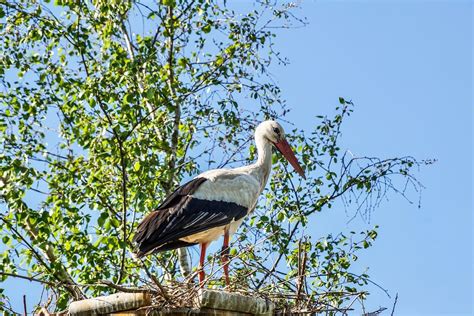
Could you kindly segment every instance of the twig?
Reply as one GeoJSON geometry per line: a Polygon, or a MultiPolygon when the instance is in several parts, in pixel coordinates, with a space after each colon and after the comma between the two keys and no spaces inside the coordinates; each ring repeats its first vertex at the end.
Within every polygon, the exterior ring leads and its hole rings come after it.
{"type": "MultiPolygon", "coordinates": [[[[121,264],[119,272],[118,281],[120,283],[123,277],[125,270],[125,261],[127,245],[127,181],[126,160],[124,148],[124,139],[121,138],[118,132],[114,127],[114,123],[106,108],[105,107],[99,92],[94,89],[99,107],[103,113],[112,130],[112,133],[117,143],[119,150],[120,158],[120,162],[122,177],[121,185],[122,189],[122,215],[123,237],[123,247],[121,257],[121,264]]],[[[80,49],[81,58],[84,69],[87,77],[92,79],[89,72],[84,54],[80,49]]]]}
{"type": "MultiPolygon", "coordinates": [[[[277,259],[274,263],[271,269],[267,271],[260,281],[258,285],[257,283],[256,290],[257,290],[263,285],[265,281],[270,275],[274,273],[278,265],[284,254],[283,250],[279,253],[279,257],[277,259]]],[[[289,236],[288,240],[291,241],[291,240],[301,222],[302,221],[298,221],[293,228],[289,235],[289,236]]]]}
{"type": "Polygon", "coordinates": [[[395,309],[397,302],[398,298],[398,294],[397,292],[395,298],[391,313],[391,316],[393,316],[395,311],[395,309]]]}
{"type": "Polygon", "coordinates": [[[358,275],[354,273],[348,273],[350,274],[357,277],[362,279],[374,285],[380,289],[386,294],[388,298],[392,298],[391,297],[387,289],[383,288],[382,286],[377,283],[373,281],[368,278],[363,277],[358,275]]]}
{"type": "MultiPolygon", "coordinates": [[[[51,268],[45,261],[43,258],[18,230],[16,230],[13,226],[4,216],[0,216],[0,218],[8,227],[12,231],[23,241],[26,246],[33,254],[36,258],[48,272],[52,274],[59,282],[64,283],[67,290],[77,299],[84,298],[85,296],[76,285],[74,281],[64,268],[59,271],[59,275],[53,272],[51,268]]],[[[45,252],[46,258],[52,263],[55,263],[56,259],[50,248],[45,249],[40,249],[45,252]]],[[[36,239],[36,234],[29,225],[27,231],[30,235],[29,238],[36,239]]],[[[27,208],[23,201],[21,207],[27,208]]]]}
{"type": "Polygon", "coordinates": [[[23,303],[24,311],[24,315],[27,316],[27,310],[26,299],[26,295],[23,295],[23,303]]]}
{"type": "Polygon", "coordinates": [[[57,284],[47,281],[40,280],[32,277],[10,273],[4,272],[0,272],[0,275],[8,276],[17,278],[24,279],[30,281],[36,282],[44,284],[51,286],[57,286],[57,284]]]}
{"type": "Polygon", "coordinates": [[[298,269],[297,284],[296,301],[297,307],[300,303],[300,299],[301,293],[304,283],[305,266],[306,266],[307,255],[306,250],[302,253],[303,249],[301,248],[303,248],[301,240],[299,240],[298,245],[298,269]]]}
{"type": "Polygon", "coordinates": [[[152,274],[151,273],[145,263],[140,259],[139,261],[140,261],[147,275],[159,289],[161,293],[165,300],[169,303],[171,302],[170,298],[161,284],[157,278],[152,274]]]}
{"type": "Polygon", "coordinates": [[[381,313],[387,309],[388,308],[382,307],[380,307],[380,308],[372,312],[369,312],[362,315],[363,316],[377,316],[381,313]]]}
{"type": "Polygon", "coordinates": [[[145,293],[154,292],[151,290],[142,288],[134,287],[126,287],[118,285],[108,280],[100,280],[99,283],[105,285],[122,292],[131,293],[145,293]]]}
{"type": "Polygon", "coordinates": [[[123,147],[123,143],[117,137],[118,146],[119,144],[120,159],[122,175],[122,210],[123,240],[124,243],[122,251],[122,257],[119,276],[118,281],[120,283],[124,275],[125,271],[125,264],[127,244],[127,175],[126,168],[125,153],[123,147]]]}

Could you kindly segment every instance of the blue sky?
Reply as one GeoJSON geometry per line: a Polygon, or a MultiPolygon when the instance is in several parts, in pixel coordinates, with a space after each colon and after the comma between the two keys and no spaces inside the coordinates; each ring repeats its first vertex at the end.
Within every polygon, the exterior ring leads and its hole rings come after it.
{"type": "MultiPolygon", "coordinates": [[[[395,315],[472,315],[473,287],[472,149],[472,97],[472,2],[467,1],[304,1],[298,15],[307,17],[309,25],[304,28],[280,31],[277,43],[280,51],[292,61],[288,67],[274,67],[273,72],[292,111],[289,118],[293,122],[310,130],[315,124],[314,116],[331,113],[340,95],[356,103],[355,111],[343,129],[342,146],[357,155],[368,155],[390,157],[409,154],[421,159],[436,158],[438,163],[421,169],[418,176],[426,187],[422,194],[421,209],[394,195],[373,213],[370,224],[359,220],[347,224],[348,219],[342,209],[335,208],[316,216],[310,227],[316,235],[371,227],[376,224],[380,226],[379,237],[374,246],[361,255],[357,267],[362,270],[368,267],[371,277],[389,291],[392,299],[374,288],[366,309],[373,310],[381,306],[391,308],[395,294],[399,296],[395,315]]],[[[13,307],[22,311],[20,290],[34,295],[36,287],[25,282],[8,282],[8,292],[14,296],[13,307]]],[[[246,0],[241,6],[248,8],[252,3],[246,0]]]]}
{"type": "MultiPolygon", "coordinates": [[[[421,159],[435,158],[439,161],[434,165],[422,168],[418,176],[426,187],[422,194],[421,208],[407,203],[400,197],[393,196],[372,215],[370,226],[380,224],[379,238],[374,245],[359,261],[360,267],[370,267],[369,274],[391,293],[392,299],[387,298],[383,292],[374,290],[368,305],[376,309],[379,305],[391,308],[394,296],[398,292],[397,315],[471,315],[473,302],[472,167],[472,3],[468,1],[305,1],[300,13],[308,18],[309,24],[306,28],[286,31],[280,34],[279,48],[292,61],[289,66],[274,72],[293,111],[289,117],[300,126],[314,126],[312,115],[330,113],[339,95],[352,100],[356,105],[355,114],[348,120],[343,133],[343,145],[357,155],[371,155],[385,157],[409,154],[421,159]]],[[[364,227],[364,222],[350,223],[342,210],[334,209],[323,214],[312,223],[315,232],[338,231],[364,227]]]]}

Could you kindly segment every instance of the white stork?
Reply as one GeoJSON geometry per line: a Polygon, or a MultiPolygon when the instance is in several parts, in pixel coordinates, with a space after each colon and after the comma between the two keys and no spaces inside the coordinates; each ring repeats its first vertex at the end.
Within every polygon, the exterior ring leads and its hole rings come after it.
{"type": "Polygon", "coordinates": [[[229,286],[228,263],[228,251],[229,239],[236,231],[246,216],[255,208],[258,197],[265,188],[272,166],[272,146],[274,145],[291,164],[301,177],[305,178],[304,173],[286,139],[283,128],[276,121],[268,120],[259,124],[255,131],[255,139],[258,156],[257,161],[251,165],[232,169],[215,169],[202,173],[192,180],[181,186],[169,196],[165,200],[156,210],[146,216],[140,224],[134,237],[134,241],[137,247],[136,254],[138,258],[153,253],[199,244],[201,249],[199,277],[200,286],[203,286],[205,275],[203,269],[206,249],[211,242],[224,235],[221,259],[224,271],[226,285],[229,286]]]}

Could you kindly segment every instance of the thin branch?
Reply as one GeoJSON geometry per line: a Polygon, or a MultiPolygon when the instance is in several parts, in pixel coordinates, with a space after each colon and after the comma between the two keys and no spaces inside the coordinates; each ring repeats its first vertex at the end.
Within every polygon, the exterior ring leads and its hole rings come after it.
{"type": "Polygon", "coordinates": [[[398,294],[397,292],[395,298],[391,313],[391,316],[394,316],[394,314],[398,298],[398,294]]]}
{"type": "Polygon", "coordinates": [[[100,280],[99,283],[107,286],[122,292],[131,293],[148,293],[152,292],[151,290],[142,288],[134,287],[126,287],[118,285],[108,280],[100,280]]]}
{"type": "Polygon", "coordinates": [[[123,246],[121,258],[121,265],[118,280],[119,284],[121,282],[124,276],[125,270],[126,251],[128,242],[127,241],[127,175],[126,168],[125,153],[123,147],[123,143],[119,142],[120,157],[122,176],[122,218],[123,240],[123,246]]]}
{"type": "MultiPolygon", "coordinates": [[[[77,299],[84,298],[85,296],[83,292],[78,288],[73,280],[62,265],[59,270],[59,275],[53,272],[49,265],[45,262],[43,258],[27,240],[23,236],[19,231],[14,228],[10,221],[6,220],[4,216],[0,216],[0,218],[9,228],[12,231],[21,239],[26,246],[33,254],[36,258],[47,271],[61,283],[65,284],[66,289],[77,299]]],[[[40,249],[45,253],[45,257],[52,263],[56,262],[56,258],[50,247],[46,245],[46,249],[40,249]]],[[[37,232],[33,230],[33,228],[27,223],[28,229],[27,231],[32,239],[36,239],[37,232]]]]}
{"type": "Polygon", "coordinates": [[[28,313],[27,312],[26,295],[23,295],[23,301],[24,315],[27,316],[28,313]]]}
{"type": "Polygon", "coordinates": [[[30,281],[48,285],[52,287],[56,287],[58,284],[51,282],[42,280],[32,277],[21,275],[10,273],[0,271],[0,275],[17,278],[24,279],[30,281]]]}
{"type": "Polygon", "coordinates": [[[145,263],[140,258],[139,261],[144,269],[147,275],[153,282],[158,288],[160,291],[160,292],[167,302],[170,302],[170,298],[167,293],[166,291],[159,281],[149,270],[145,263]]]}

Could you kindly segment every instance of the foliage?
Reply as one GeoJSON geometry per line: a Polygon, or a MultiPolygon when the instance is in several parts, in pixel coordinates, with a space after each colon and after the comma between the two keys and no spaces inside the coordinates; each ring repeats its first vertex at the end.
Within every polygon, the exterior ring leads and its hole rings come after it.
{"type": "MultiPolygon", "coordinates": [[[[208,0],[164,0],[152,5],[138,1],[86,1],[56,0],[54,4],[37,1],[8,1],[0,3],[0,74],[2,89],[0,94],[0,184],[2,254],[0,258],[1,281],[11,277],[25,277],[42,283],[50,292],[57,310],[66,308],[70,301],[115,291],[101,280],[121,284],[149,284],[142,265],[131,257],[133,231],[139,219],[158,205],[164,196],[184,179],[210,167],[223,167],[253,159],[256,150],[250,145],[252,128],[264,118],[281,118],[288,112],[279,90],[268,73],[271,63],[286,63],[274,49],[275,28],[305,24],[291,13],[294,5],[261,1],[246,13],[237,12],[224,2],[208,0]],[[251,158],[239,154],[250,146],[251,158]]],[[[365,275],[357,276],[350,269],[359,249],[369,247],[377,235],[375,230],[366,231],[358,242],[343,234],[317,239],[299,234],[316,214],[340,200],[357,205],[359,211],[371,209],[393,186],[391,178],[399,175],[417,188],[419,184],[408,171],[418,162],[409,157],[383,160],[351,157],[337,146],[341,123],[352,110],[352,103],[342,99],[333,120],[321,116],[321,122],[309,136],[295,128],[288,136],[296,146],[308,176],[308,181],[296,183],[283,161],[276,165],[272,181],[256,211],[236,239],[235,247],[255,250],[254,239],[263,240],[256,251],[247,251],[233,261],[235,276],[246,275],[247,284],[238,285],[253,291],[279,291],[303,294],[320,308],[340,308],[350,298],[342,292],[359,293],[369,278],[365,275]],[[281,254],[272,267],[267,259],[272,252],[281,254]],[[290,272],[286,276],[277,271],[283,268],[290,272]]],[[[150,256],[145,263],[158,278],[181,280],[175,251],[150,256]]]]}

